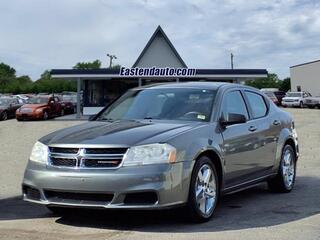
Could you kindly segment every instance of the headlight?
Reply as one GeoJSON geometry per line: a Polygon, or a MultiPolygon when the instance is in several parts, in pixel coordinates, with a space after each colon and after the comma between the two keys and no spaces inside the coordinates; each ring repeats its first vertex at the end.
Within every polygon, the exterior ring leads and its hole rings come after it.
{"type": "Polygon", "coordinates": [[[36,109],[37,114],[38,113],[42,113],[43,110],[41,109],[36,109]]]}
{"type": "Polygon", "coordinates": [[[168,163],[172,163],[176,162],[176,149],[172,146],[168,144],[150,144],[148,145],[143,145],[139,146],[131,147],[126,154],[123,160],[123,166],[144,165],[151,164],[168,163]]]}
{"type": "Polygon", "coordinates": [[[32,149],[30,157],[30,161],[39,162],[37,163],[42,163],[46,164],[48,159],[48,148],[47,146],[43,144],[38,141],[34,144],[34,145],[32,149]]]}

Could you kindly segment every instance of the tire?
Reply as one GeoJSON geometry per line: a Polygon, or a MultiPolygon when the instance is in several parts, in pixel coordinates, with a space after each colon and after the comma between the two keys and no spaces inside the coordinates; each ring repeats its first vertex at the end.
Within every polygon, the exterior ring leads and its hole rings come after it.
{"type": "Polygon", "coordinates": [[[43,120],[47,120],[49,117],[48,113],[45,111],[43,113],[43,120]]]}
{"type": "Polygon", "coordinates": [[[299,105],[300,108],[304,108],[304,105],[302,101],[301,101],[299,105]]]}
{"type": "Polygon", "coordinates": [[[219,185],[217,172],[215,167],[210,158],[206,156],[201,156],[196,162],[192,173],[188,199],[187,208],[189,215],[191,221],[199,223],[209,221],[213,215],[216,208],[219,197],[219,185]],[[206,175],[207,177],[208,180],[206,180],[206,175]],[[205,208],[209,207],[209,209],[205,208]]]}
{"type": "Polygon", "coordinates": [[[65,110],[63,109],[61,109],[60,116],[64,116],[65,114],[65,110]]]}
{"type": "Polygon", "coordinates": [[[268,185],[269,189],[273,192],[286,193],[291,192],[294,186],[296,174],[296,156],[292,146],[288,145],[285,145],[282,152],[280,164],[277,176],[274,178],[268,181],[268,185]]]}
{"type": "Polygon", "coordinates": [[[0,120],[4,121],[8,119],[8,115],[7,111],[3,111],[1,115],[0,120]]]}

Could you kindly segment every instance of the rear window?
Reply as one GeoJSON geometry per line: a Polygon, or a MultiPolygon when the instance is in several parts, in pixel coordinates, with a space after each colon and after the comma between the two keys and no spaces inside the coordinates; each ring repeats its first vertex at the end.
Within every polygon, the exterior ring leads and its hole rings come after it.
{"type": "Polygon", "coordinates": [[[260,118],[266,116],[268,109],[264,100],[263,96],[259,94],[253,92],[247,91],[245,91],[245,93],[249,103],[252,110],[253,118],[260,118]]]}

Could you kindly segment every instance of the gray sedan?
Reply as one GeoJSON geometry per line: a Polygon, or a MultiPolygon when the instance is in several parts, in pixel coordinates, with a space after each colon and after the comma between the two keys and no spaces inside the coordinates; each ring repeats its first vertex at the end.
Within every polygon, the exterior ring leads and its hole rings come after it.
{"type": "Polygon", "coordinates": [[[247,188],[263,181],[267,181],[270,189],[277,192],[289,192],[293,189],[296,173],[296,167],[299,151],[294,123],[291,116],[277,107],[262,93],[256,89],[240,85],[224,83],[190,82],[148,86],[130,90],[86,123],[52,133],[40,139],[33,147],[23,180],[23,194],[24,200],[45,205],[52,211],[62,213],[66,207],[75,207],[117,209],[157,209],[181,206],[186,208],[189,215],[195,221],[208,221],[213,214],[220,196],[247,188]]]}

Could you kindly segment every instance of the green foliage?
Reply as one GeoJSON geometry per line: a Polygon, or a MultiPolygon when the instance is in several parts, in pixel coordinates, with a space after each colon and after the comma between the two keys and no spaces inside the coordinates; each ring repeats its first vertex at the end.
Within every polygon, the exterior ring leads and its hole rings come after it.
{"type": "Polygon", "coordinates": [[[101,62],[100,60],[96,60],[92,62],[79,62],[72,68],[75,69],[97,69],[101,68],[101,62]]]}
{"type": "Polygon", "coordinates": [[[288,91],[291,89],[291,80],[290,78],[286,78],[282,80],[279,87],[279,90],[287,92],[288,91]]]}
{"type": "Polygon", "coordinates": [[[276,74],[272,73],[270,73],[267,78],[258,79],[246,81],[246,85],[254,87],[259,89],[264,88],[279,88],[281,81],[276,74]]]}
{"type": "Polygon", "coordinates": [[[259,89],[264,88],[276,88],[282,91],[288,92],[291,88],[290,82],[290,78],[286,78],[282,80],[281,81],[275,73],[270,73],[267,78],[251,80],[245,82],[246,85],[254,87],[259,89]]]}
{"type": "Polygon", "coordinates": [[[7,77],[12,78],[10,77],[15,77],[16,70],[8,65],[4,63],[0,63],[0,76],[3,77],[7,77]]]}

